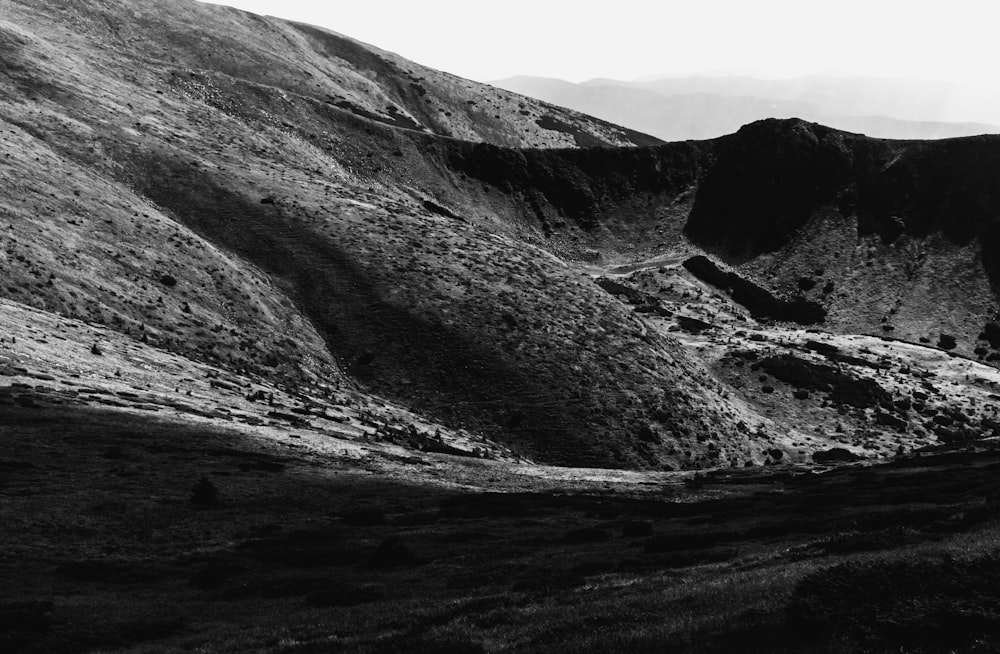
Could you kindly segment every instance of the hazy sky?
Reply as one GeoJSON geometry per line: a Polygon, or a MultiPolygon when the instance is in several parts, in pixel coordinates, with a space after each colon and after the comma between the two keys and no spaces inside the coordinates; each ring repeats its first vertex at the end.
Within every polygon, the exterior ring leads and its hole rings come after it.
{"type": "Polygon", "coordinates": [[[427,65],[479,81],[488,81],[519,74],[557,77],[575,82],[601,76],[629,80],[651,75],[726,71],[785,78],[814,72],[994,83],[1000,58],[1000,3],[989,0],[845,0],[814,2],[806,0],[618,0],[598,3],[538,0],[503,0],[487,2],[443,0],[359,0],[341,1],[291,0],[214,0],[220,4],[320,25],[427,65]]]}

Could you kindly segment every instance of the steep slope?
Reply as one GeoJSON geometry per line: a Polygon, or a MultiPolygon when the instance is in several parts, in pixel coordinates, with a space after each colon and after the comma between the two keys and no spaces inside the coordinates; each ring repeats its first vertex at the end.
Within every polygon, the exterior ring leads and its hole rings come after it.
{"type": "MultiPolygon", "coordinates": [[[[341,377],[332,359],[324,350],[319,335],[272,282],[253,267],[223,251],[194,232],[173,221],[131,189],[100,174],[76,148],[68,152],[32,136],[27,130],[43,130],[66,116],[7,103],[0,140],[4,155],[0,160],[0,177],[4,189],[0,213],[6,226],[1,236],[0,266],[4,277],[4,296],[38,308],[110,326],[137,339],[239,369],[276,374],[292,379],[321,376],[335,383],[341,377]],[[32,113],[43,125],[32,124],[32,113]],[[309,357],[296,356],[300,347],[309,357]]],[[[85,151],[93,148],[89,129],[86,134],[62,134],[62,138],[80,137],[85,151]]]]}
{"type": "MultiPolygon", "coordinates": [[[[934,442],[922,415],[903,409],[918,377],[941,365],[924,354],[878,355],[897,362],[892,383],[883,385],[869,345],[839,342],[835,370],[815,359],[789,364],[784,349],[809,349],[803,326],[840,334],[887,334],[972,356],[1000,359],[995,289],[994,138],[925,143],[879,141],[797,121],[763,121],[716,140],[624,148],[551,146],[616,141],[600,124],[561,113],[532,120],[509,105],[511,122],[492,125],[471,108],[435,123],[404,97],[414,66],[324,31],[178,1],[173,13],[134,3],[90,0],[73,6],[15,3],[0,25],[3,188],[5,299],[113,329],[150,347],[320,397],[356,385],[423,414],[425,421],[501,441],[527,457],[559,464],[631,467],[700,467],[808,459],[846,437],[822,428],[844,412],[856,434],[848,445],[880,456],[934,442]],[[803,392],[827,395],[804,407],[785,403],[803,392]],[[859,398],[843,391],[847,379],[873,390],[859,398]],[[769,362],[747,367],[735,352],[748,352],[769,362]],[[352,105],[327,101],[334,92],[352,105]]],[[[478,99],[492,90],[426,73],[427,98],[478,99]]],[[[959,437],[988,433],[990,373],[977,370],[976,425],[959,437]]],[[[945,396],[933,399],[950,412],[959,406],[945,396]]]]}
{"type": "MultiPolygon", "coordinates": [[[[350,88],[356,103],[387,93],[406,76],[383,68],[378,89],[363,88],[354,65],[369,72],[382,58],[313,29],[180,1],[163,7],[93,0],[72,5],[15,3],[2,24],[5,93],[0,103],[8,180],[1,203],[11,215],[7,264],[18,277],[3,293],[22,302],[112,327],[192,358],[286,377],[301,385],[360,383],[447,423],[503,438],[523,453],[548,462],[624,466],[698,466],[754,458],[744,426],[749,409],[725,403],[725,390],[671,338],[651,330],[622,303],[543,249],[524,244],[545,238],[537,214],[518,220],[536,173],[510,177],[516,197],[493,193],[471,174],[486,175],[463,157],[475,146],[439,136],[443,123],[413,125],[335,106],[305,87],[317,83],[325,94],[350,88]],[[478,203],[489,192],[497,205],[478,203]],[[71,172],[81,184],[64,184],[71,172]]],[[[626,153],[608,163],[599,154],[567,161],[533,152],[525,155],[559,171],[552,183],[571,178],[558,202],[572,205],[593,172],[652,167],[657,159],[626,153]]],[[[514,118],[504,129],[518,142],[547,145],[589,141],[603,126],[556,112],[549,121],[514,118]]],[[[470,109],[446,131],[482,140],[490,134],[470,109]]],[[[686,171],[682,183],[647,176],[640,182],[669,196],[691,183],[686,171]]],[[[580,219],[589,209],[583,205],[570,215],[585,231],[595,225],[580,219]]],[[[437,89],[427,78],[428,96],[466,91],[437,89]]]]}
{"type": "MultiPolygon", "coordinates": [[[[101,53],[74,48],[75,42],[99,45],[101,50],[112,49],[127,62],[143,66],[147,84],[164,84],[172,73],[206,72],[215,78],[239,80],[260,93],[275,90],[314,101],[390,125],[475,141],[494,141],[517,147],[571,146],[580,143],[613,145],[656,142],[652,138],[582,115],[423,67],[349,38],[311,26],[270,19],[226,7],[175,0],[155,5],[124,0],[72,3],[53,1],[15,4],[7,19],[23,27],[47,23],[42,34],[51,43],[63,43],[78,52],[77,64],[92,64],[102,59],[101,53]]],[[[19,42],[16,27],[3,38],[12,44],[19,42]]],[[[16,48],[6,56],[8,69],[16,65],[16,48]]],[[[49,64],[61,61],[57,54],[49,64]]]]}
{"type": "Polygon", "coordinates": [[[930,142],[896,142],[872,140],[797,121],[764,121],[743,128],[720,149],[715,163],[702,179],[685,231],[697,242],[782,292],[799,292],[829,308],[828,324],[838,330],[883,334],[915,342],[940,343],[967,356],[996,359],[993,321],[997,319],[997,226],[1000,219],[1000,137],[986,136],[930,142]]]}
{"type": "Polygon", "coordinates": [[[766,120],[749,125],[732,135],[709,141],[670,144],[626,151],[510,152],[480,145],[449,155],[452,167],[497,191],[516,209],[495,208],[494,212],[515,217],[548,234],[545,246],[580,260],[623,262],[669,252],[695,254],[687,239],[737,268],[745,278],[779,297],[797,298],[823,309],[825,327],[843,333],[867,333],[932,344],[957,338],[956,353],[994,362],[998,317],[996,239],[1000,205],[995,193],[1000,176],[1000,137],[984,136],[923,142],[873,139],[798,120],[766,120]]]}
{"type": "Polygon", "coordinates": [[[628,151],[509,152],[480,145],[451,156],[451,164],[488,187],[520,209],[522,219],[547,232],[546,247],[589,262],[585,268],[605,274],[599,284],[637,312],[651,329],[679,338],[755,416],[748,432],[782,434],[778,459],[789,454],[796,460],[843,444],[854,448],[848,455],[889,455],[939,443],[961,443],[995,435],[997,377],[994,369],[947,355],[968,357],[993,366],[1000,360],[994,246],[997,219],[995,159],[1000,149],[995,136],[928,142],[882,141],[795,120],[761,122],[711,142],[672,144],[628,151]],[[686,236],[730,266],[712,263],[687,242],[686,236]]]}

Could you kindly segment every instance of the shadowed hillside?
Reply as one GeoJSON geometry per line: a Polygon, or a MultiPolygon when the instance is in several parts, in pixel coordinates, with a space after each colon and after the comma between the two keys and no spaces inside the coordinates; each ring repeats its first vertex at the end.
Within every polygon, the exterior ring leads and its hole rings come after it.
{"type": "Polygon", "coordinates": [[[685,231],[695,242],[758,275],[779,291],[801,290],[830,309],[832,324],[841,330],[880,333],[916,342],[936,343],[942,335],[958,338],[958,352],[987,359],[994,344],[982,335],[997,317],[998,270],[995,257],[1000,201],[996,191],[1000,176],[1000,137],[984,136],[930,142],[873,140],[798,121],[764,121],[747,126],[725,141],[715,164],[702,179],[685,231]]]}

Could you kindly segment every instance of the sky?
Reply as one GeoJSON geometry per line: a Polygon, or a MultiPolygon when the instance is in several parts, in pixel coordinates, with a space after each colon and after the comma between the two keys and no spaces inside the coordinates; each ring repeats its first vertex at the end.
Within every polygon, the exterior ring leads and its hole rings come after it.
{"type": "Polygon", "coordinates": [[[629,80],[659,75],[728,72],[775,78],[824,73],[993,84],[1000,56],[1000,3],[989,0],[863,0],[812,1],[804,0],[616,0],[609,2],[526,0],[503,0],[487,2],[443,0],[213,0],[217,3],[322,26],[438,69],[483,82],[519,75],[554,77],[576,82],[599,77],[629,80]]]}

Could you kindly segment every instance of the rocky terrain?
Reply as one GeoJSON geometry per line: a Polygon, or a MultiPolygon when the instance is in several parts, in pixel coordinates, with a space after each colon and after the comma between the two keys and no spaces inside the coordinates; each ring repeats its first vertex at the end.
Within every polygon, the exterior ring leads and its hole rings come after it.
{"type": "MultiPolygon", "coordinates": [[[[43,2],[5,1],[0,26],[0,509],[5,525],[0,570],[11,582],[0,596],[0,646],[30,651],[145,650],[163,645],[205,651],[393,651],[415,643],[429,651],[541,651],[563,641],[578,650],[725,651],[749,633],[782,633],[759,641],[759,651],[908,646],[900,634],[848,611],[822,616],[827,563],[852,580],[858,555],[891,579],[912,574],[892,562],[920,560],[936,575],[963,574],[992,556],[995,452],[1000,432],[1000,265],[996,262],[1000,136],[931,141],[881,141],[798,120],[762,120],[716,140],[667,143],[577,113],[437,72],[329,31],[183,0],[43,2]],[[754,605],[720,601],[712,586],[749,589],[754,605]],[[822,523],[802,518],[815,505],[837,517],[822,523]],[[622,625],[587,640],[587,626],[622,625]],[[817,631],[784,629],[802,618],[817,631]],[[614,587],[620,602],[593,600],[614,587]],[[643,615],[634,631],[622,616],[643,615]],[[658,618],[685,606],[675,622],[658,618]]],[[[963,618],[934,612],[951,600],[937,597],[904,615],[946,645],[963,618]]],[[[993,642],[995,620],[972,604],[969,641],[993,642]]]]}
{"type": "MultiPolygon", "coordinates": [[[[232,370],[311,384],[362,384],[443,422],[500,438],[527,456],[550,462],[644,467],[683,464],[676,447],[718,428],[744,457],[751,456],[748,440],[737,428],[741,410],[722,406],[720,386],[673,341],[660,337],[578,270],[543,248],[536,216],[522,216],[519,203],[474,179],[481,166],[479,152],[445,134],[487,139],[492,124],[473,105],[423,124],[404,125],[373,115],[400,76],[382,70],[383,85],[353,94],[360,112],[324,101],[335,90],[301,86],[317,65],[339,90],[365,66],[397,66],[398,61],[331,34],[233,11],[181,2],[174,13],[122,4],[16,5],[4,25],[6,95],[4,102],[6,253],[4,269],[12,299],[34,307],[111,327],[145,343],[232,370]],[[664,440],[647,436],[649,412],[669,401],[664,440]],[[190,25],[199,19],[216,25],[207,48],[190,25]],[[303,70],[277,74],[294,54],[303,70]],[[291,40],[300,51],[290,52],[266,44],[291,40]]],[[[623,143],[615,128],[535,103],[532,110],[497,105],[520,146],[623,143]]],[[[454,78],[427,73],[422,101],[456,92],[454,78]]],[[[511,103],[528,101],[479,85],[473,95],[511,103]]],[[[564,184],[567,202],[579,193],[579,178],[564,184]]]]}
{"type": "MultiPolygon", "coordinates": [[[[728,344],[726,356],[754,350],[753,331],[803,342],[786,325],[807,326],[833,340],[861,334],[924,345],[985,364],[969,375],[988,378],[999,355],[993,219],[996,137],[921,142],[875,140],[799,121],[762,121],[713,141],[662,144],[579,115],[429,70],[333,33],[218,7],[179,2],[169,11],[123,3],[13,4],[2,26],[6,94],[3,101],[4,295],[13,302],[104,327],[165,352],[224,368],[232,374],[280,380],[308,394],[346,387],[387,397],[447,428],[470,430],[542,463],[666,469],[761,464],[773,449],[799,459],[841,440],[772,410],[687,337],[698,309],[749,321],[693,330],[728,344]],[[701,253],[716,257],[700,266],[676,265],[701,253]]],[[[926,418],[896,407],[925,380],[914,373],[881,403],[901,424],[887,424],[877,402],[855,407],[857,425],[878,453],[925,444],[926,418]]],[[[883,369],[876,356],[854,354],[868,363],[849,374],[874,382],[883,369]]],[[[817,422],[833,424],[845,407],[834,398],[817,408],[817,422]]],[[[977,437],[993,433],[982,404],[973,419],[977,437]]]]}

